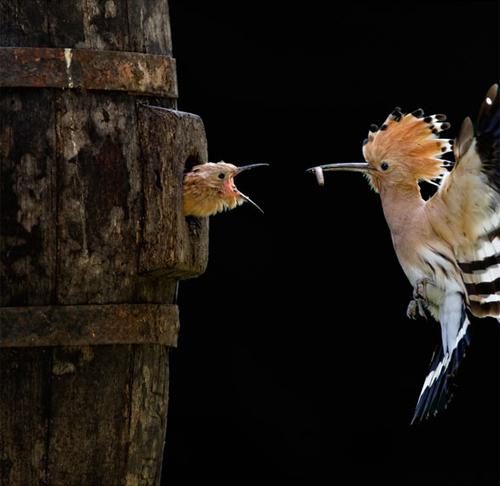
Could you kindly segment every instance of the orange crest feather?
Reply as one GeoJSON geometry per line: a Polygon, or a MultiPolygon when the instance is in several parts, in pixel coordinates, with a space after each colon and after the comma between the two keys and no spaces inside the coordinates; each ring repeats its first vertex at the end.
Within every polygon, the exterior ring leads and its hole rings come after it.
{"type": "Polygon", "coordinates": [[[423,110],[418,110],[408,114],[401,113],[400,109],[396,108],[389,116],[381,127],[371,126],[368,138],[365,142],[363,148],[364,157],[368,163],[377,164],[384,160],[392,161],[402,165],[410,176],[416,181],[424,180],[429,181],[441,177],[447,172],[445,164],[450,162],[439,159],[443,154],[452,151],[453,140],[447,139],[439,139],[439,133],[449,128],[450,124],[444,121],[447,117],[441,114],[423,117],[423,110]]]}

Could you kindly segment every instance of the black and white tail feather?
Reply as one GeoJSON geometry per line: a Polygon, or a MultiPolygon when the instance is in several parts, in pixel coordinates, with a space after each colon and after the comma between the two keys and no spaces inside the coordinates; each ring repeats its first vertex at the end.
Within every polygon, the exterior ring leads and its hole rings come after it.
{"type": "Polygon", "coordinates": [[[456,373],[470,343],[470,320],[462,294],[457,293],[452,297],[459,308],[458,312],[454,311],[441,322],[443,339],[441,343],[437,346],[431,360],[430,369],[419,396],[411,425],[435,416],[441,411],[446,409],[453,396],[456,373]],[[451,340],[446,328],[453,335],[453,330],[458,327],[458,332],[455,338],[451,340]]]}
{"type": "Polygon", "coordinates": [[[429,371],[420,394],[412,421],[413,424],[434,416],[447,407],[453,395],[456,373],[470,343],[470,325],[472,316],[481,317],[492,316],[500,320],[500,115],[498,85],[493,85],[488,92],[480,108],[475,132],[469,117],[464,122],[454,146],[456,163],[449,176],[441,185],[435,197],[444,200],[450,212],[461,213],[469,228],[473,222],[476,228],[474,240],[459,244],[455,249],[467,295],[457,292],[444,298],[439,321],[442,329],[442,342],[437,348],[432,358],[429,371]]]}

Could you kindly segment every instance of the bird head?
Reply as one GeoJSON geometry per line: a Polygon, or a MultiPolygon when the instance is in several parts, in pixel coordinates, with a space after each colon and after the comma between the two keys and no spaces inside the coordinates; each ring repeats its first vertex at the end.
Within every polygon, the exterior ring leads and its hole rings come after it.
{"type": "Polygon", "coordinates": [[[403,114],[400,108],[395,108],[381,126],[371,125],[368,136],[363,143],[363,154],[366,162],[360,163],[348,163],[330,164],[319,166],[325,171],[335,171],[342,170],[361,172],[366,176],[374,190],[378,192],[390,186],[394,187],[415,186],[420,181],[432,182],[436,179],[440,179],[447,173],[446,166],[450,162],[440,159],[441,155],[452,150],[453,140],[439,139],[439,133],[449,128],[450,124],[445,122],[446,116],[441,114],[429,116],[424,116],[423,110],[419,109],[411,113],[403,114]]]}
{"type": "Polygon", "coordinates": [[[206,163],[194,166],[184,177],[183,207],[184,215],[187,216],[204,217],[213,215],[224,210],[232,209],[246,202],[248,202],[256,207],[259,211],[263,212],[261,208],[247,196],[238,190],[235,184],[234,178],[241,173],[254,168],[269,165],[261,163],[248,165],[239,167],[222,161],[217,163],[206,163]]]}

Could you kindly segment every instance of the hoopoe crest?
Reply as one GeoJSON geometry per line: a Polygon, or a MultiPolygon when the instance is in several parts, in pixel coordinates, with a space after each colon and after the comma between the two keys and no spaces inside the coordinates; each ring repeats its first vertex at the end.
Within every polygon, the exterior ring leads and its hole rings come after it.
{"type": "Polygon", "coordinates": [[[183,212],[185,216],[204,217],[210,216],[222,211],[231,210],[247,201],[256,207],[259,211],[263,212],[261,208],[247,196],[238,190],[235,185],[234,178],[239,174],[243,172],[254,168],[269,165],[261,163],[248,165],[239,167],[222,161],[217,163],[206,163],[194,166],[184,177],[183,190],[183,212]]]}
{"type": "Polygon", "coordinates": [[[469,330],[471,316],[480,317],[492,316],[500,320],[500,117],[498,84],[490,88],[480,108],[475,129],[470,118],[465,118],[456,141],[439,138],[440,132],[450,126],[444,115],[425,116],[421,109],[405,115],[397,107],[379,128],[373,124],[363,145],[364,163],[329,164],[310,169],[328,171],[347,170],[361,172],[367,177],[374,190],[379,193],[398,259],[414,290],[408,309],[409,317],[431,314],[441,325],[441,340],[431,361],[430,369],[418,399],[413,421],[419,421],[435,414],[447,407],[452,395],[453,379],[470,341],[469,330]],[[439,186],[434,195],[427,200],[423,200],[418,184],[422,180],[439,186]],[[441,155],[453,149],[455,162],[451,170],[446,169],[451,163],[441,159],[441,155]]]}
{"type": "Polygon", "coordinates": [[[364,157],[372,170],[365,172],[372,186],[379,193],[382,184],[401,185],[409,184],[413,186],[420,181],[431,182],[442,177],[447,173],[441,155],[451,150],[452,140],[437,138],[440,132],[450,127],[449,123],[445,122],[446,115],[438,115],[423,117],[423,112],[418,110],[410,114],[403,115],[397,107],[379,129],[374,124],[370,128],[370,132],[363,146],[364,157]]]}

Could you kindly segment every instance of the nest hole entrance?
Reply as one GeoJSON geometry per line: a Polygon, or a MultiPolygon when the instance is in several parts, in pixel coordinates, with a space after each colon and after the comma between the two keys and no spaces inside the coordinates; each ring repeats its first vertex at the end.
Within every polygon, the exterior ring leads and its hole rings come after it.
{"type": "Polygon", "coordinates": [[[200,160],[198,155],[190,155],[186,160],[184,164],[184,174],[185,174],[191,171],[194,166],[199,165],[205,163],[200,160]]]}
{"type": "MultiPolygon", "coordinates": [[[[192,216],[186,216],[185,220],[187,224],[189,232],[191,236],[198,236],[202,228],[202,219],[192,216]]],[[[193,167],[205,163],[200,158],[198,154],[191,155],[185,160],[184,167],[184,175],[192,171],[193,167]]]]}

